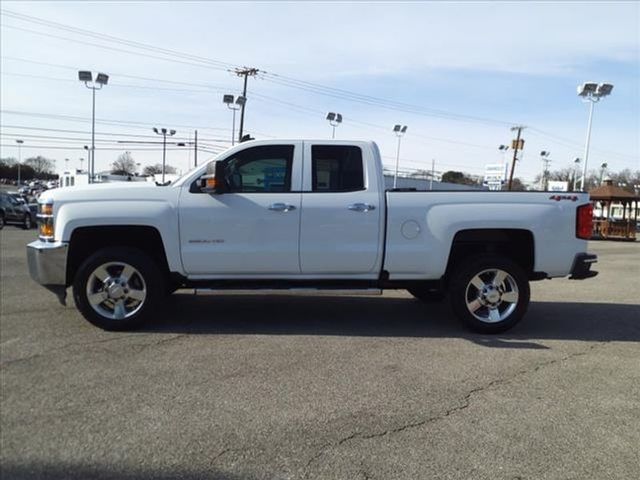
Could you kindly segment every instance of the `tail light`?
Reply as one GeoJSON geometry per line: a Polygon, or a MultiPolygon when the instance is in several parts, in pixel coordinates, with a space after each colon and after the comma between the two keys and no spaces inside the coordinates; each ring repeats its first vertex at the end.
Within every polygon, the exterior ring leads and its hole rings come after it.
{"type": "Polygon", "coordinates": [[[582,205],[577,208],[576,233],[576,238],[586,239],[590,239],[592,235],[593,227],[593,207],[591,203],[582,205]]]}

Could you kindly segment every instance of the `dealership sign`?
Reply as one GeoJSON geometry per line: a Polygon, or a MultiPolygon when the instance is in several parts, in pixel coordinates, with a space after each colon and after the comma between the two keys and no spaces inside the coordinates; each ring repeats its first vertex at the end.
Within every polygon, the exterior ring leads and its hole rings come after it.
{"type": "Polygon", "coordinates": [[[504,164],[489,164],[485,166],[485,170],[483,182],[484,185],[489,187],[490,190],[500,190],[505,182],[507,177],[507,170],[508,166],[505,162],[504,164]]]}

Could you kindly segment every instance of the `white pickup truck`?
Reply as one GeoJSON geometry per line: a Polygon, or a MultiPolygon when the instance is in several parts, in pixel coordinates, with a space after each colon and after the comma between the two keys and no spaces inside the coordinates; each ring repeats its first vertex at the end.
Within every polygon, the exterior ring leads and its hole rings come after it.
{"type": "Polygon", "coordinates": [[[529,281],[555,277],[588,278],[597,274],[589,268],[597,256],[585,252],[592,225],[592,208],[585,193],[385,190],[383,168],[378,147],[374,142],[344,141],[269,140],[248,142],[235,146],[167,186],[145,183],[98,184],[46,191],[39,200],[39,240],[27,245],[29,269],[34,280],[56,293],[63,304],[67,287],[72,286],[76,306],[90,323],[108,330],[131,329],[150,317],[165,296],[181,288],[199,290],[288,290],[292,292],[324,292],[379,293],[384,289],[405,289],[425,303],[449,297],[454,313],[473,330],[489,333],[502,332],[516,324],[526,312],[529,301],[529,281]]]}

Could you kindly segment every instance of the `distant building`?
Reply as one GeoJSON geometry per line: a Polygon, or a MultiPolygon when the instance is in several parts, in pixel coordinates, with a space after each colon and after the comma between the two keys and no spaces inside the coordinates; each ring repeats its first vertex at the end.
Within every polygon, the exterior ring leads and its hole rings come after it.
{"type": "MultiPolygon", "coordinates": [[[[419,191],[440,190],[487,190],[487,188],[480,185],[467,185],[436,181],[435,179],[432,183],[430,179],[422,178],[415,178],[398,176],[397,181],[397,188],[413,188],[419,191]]],[[[394,179],[394,175],[392,174],[385,173],[384,177],[385,183],[385,188],[389,189],[393,188],[394,179]]]]}
{"type": "MultiPolygon", "coordinates": [[[[75,169],[77,170],[63,172],[60,176],[59,187],[65,187],[80,186],[89,184],[89,174],[86,170],[75,169]]],[[[147,181],[147,177],[132,175],[119,175],[113,174],[109,171],[105,171],[96,173],[94,183],[103,183],[136,181],[135,182],[147,181]]]]}
{"type": "Polygon", "coordinates": [[[80,169],[76,169],[72,171],[66,171],[61,174],[59,178],[59,187],[81,186],[89,184],[88,177],[88,172],[80,169]]]}

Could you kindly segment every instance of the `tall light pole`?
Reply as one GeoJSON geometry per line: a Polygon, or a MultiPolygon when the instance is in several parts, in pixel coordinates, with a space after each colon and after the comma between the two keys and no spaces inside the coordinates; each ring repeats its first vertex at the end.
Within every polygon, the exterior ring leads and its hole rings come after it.
{"type": "Polygon", "coordinates": [[[166,139],[167,135],[171,136],[175,135],[176,131],[174,130],[168,130],[164,128],[159,129],[155,127],[153,129],[154,133],[158,134],[163,136],[163,148],[162,171],[162,181],[163,185],[165,182],[166,148],[166,139]]]}
{"type": "Polygon", "coordinates": [[[91,153],[89,161],[89,183],[93,183],[95,172],[95,98],[96,90],[101,90],[103,86],[107,85],[109,77],[107,74],[101,73],[97,74],[95,81],[93,81],[92,71],[78,71],[78,79],[84,83],[86,87],[92,90],[92,132],[91,153]]]}
{"type": "Polygon", "coordinates": [[[83,166],[84,158],[82,157],[79,158],[80,164],[80,172],[82,172],[83,168],[83,166]]]}
{"type": "Polygon", "coordinates": [[[578,177],[578,173],[580,170],[580,166],[581,160],[580,158],[576,158],[574,159],[573,180],[573,185],[572,190],[576,192],[576,185],[578,177]]]}
{"type": "Polygon", "coordinates": [[[332,127],[332,139],[335,139],[335,128],[341,124],[343,119],[342,114],[333,112],[328,112],[326,116],[326,121],[327,119],[332,127]]]}
{"type": "Polygon", "coordinates": [[[600,180],[600,184],[602,184],[604,177],[604,175],[608,167],[608,165],[605,161],[605,163],[602,163],[600,169],[601,167],[600,180]]]}
{"type": "Polygon", "coordinates": [[[551,161],[548,157],[550,156],[550,152],[542,150],[540,153],[542,164],[542,169],[540,181],[540,189],[542,192],[545,188],[548,172],[548,168],[551,161]]]}
{"type": "Polygon", "coordinates": [[[394,190],[397,186],[397,181],[399,165],[400,150],[401,140],[402,137],[405,133],[407,129],[407,125],[401,126],[403,125],[396,124],[393,129],[393,131],[396,135],[398,140],[397,143],[397,150],[395,170],[393,186],[394,190]]]}
{"type": "Polygon", "coordinates": [[[235,145],[235,132],[236,116],[236,112],[242,108],[246,102],[246,97],[240,95],[236,98],[230,94],[224,94],[223,97],[223,103],[225,103],[229,109],[233,111],[232,122],[232,146],[235,145]]]}
{"type": "Polygon", "coordinates": [[[581,181],[581,190],[585,192],[585,187],[589,150],[593,115],[594,105],[601,100],[600,99],[610,95],[614,85],[607,83],[602,83],[598,84],[594,82],[587,82],[577,86],[577,92],[584,102],[589,102],[589,117],[585,142],[583,170],[581,181]]]}
{"type": "Polygon", "coordinates": [[[509,149],[509,146],[507,145],[501,145],[497,148],[502,152],[502,159],[503,163],[506,163],[506,154],[509,149]]]}
{"type": "Polygon", "coordinates": [[[23,140],[19,139],[16,142],[18,146],[18,169],[17,182],[18,188],[20,188],[21,182],[21,149],[24,142],[23,140]]]}

